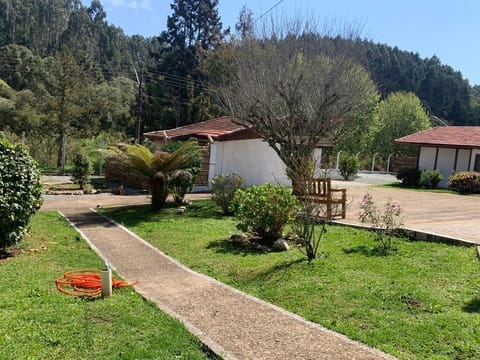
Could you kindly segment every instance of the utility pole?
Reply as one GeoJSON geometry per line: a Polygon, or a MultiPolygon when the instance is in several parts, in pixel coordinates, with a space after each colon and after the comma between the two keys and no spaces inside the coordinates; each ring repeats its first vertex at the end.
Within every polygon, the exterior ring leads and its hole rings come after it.
{"type": "Polygon", "coordinates": [[[141,70],[140,68],[140,77],[135,68],[134,69],[138,86],[138,95],[137,104],[138,102],[137,116],[135,134],[135,144],[139,144],[140,143],[141,131],[141,127],[143,108],[142,98],[143,98],[142,88],[143,82],[143,68],[140,61],[141,70]]]}

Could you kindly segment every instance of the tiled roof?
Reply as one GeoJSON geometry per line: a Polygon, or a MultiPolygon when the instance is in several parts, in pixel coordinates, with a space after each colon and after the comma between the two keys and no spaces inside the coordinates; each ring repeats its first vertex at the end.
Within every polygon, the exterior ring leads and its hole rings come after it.
{"type": "Polygon", "coordinates": [[[412,134],[395,140],[396,143],[403,144],[431,145],[434,146],[459,147],[469,148],[476,147],[480,147],[480,126],[445,126],[443,127],[436,127],[412,134]]]}
{"type": "Polygon", "coordinates": [[[237,134],[241,134],[251,131],[243,126],[234,123],[230,117],[223,117],[209,120],[172,129],[149,132],[144,134],[146,138],[163,140],[166,134],[168,139],[175,140],[183,140],[190,137],[206,137],[210,136],[214,139],[219,139],[237,134]]]}

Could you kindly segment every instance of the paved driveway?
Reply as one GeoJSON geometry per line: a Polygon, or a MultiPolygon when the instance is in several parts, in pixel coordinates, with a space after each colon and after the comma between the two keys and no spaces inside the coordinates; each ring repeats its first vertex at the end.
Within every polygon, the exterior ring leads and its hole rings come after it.
{"type": "Polygon", "coordinates": [[[334,186],[340,188],[347,188],[347,196],[349,204],[345,221],[351,223],[359,223],[358,218],[360,201],[367,192],[371,194],[378,207],[380,207],[390,199],[399,203],[403,210],[404,227],[411,229],[433,234],[469,241],[480,245],[480,197],[445,193],[436,193],[416,190],[387,188],[356,181],[352,182],[334,181],[334,186]]]}

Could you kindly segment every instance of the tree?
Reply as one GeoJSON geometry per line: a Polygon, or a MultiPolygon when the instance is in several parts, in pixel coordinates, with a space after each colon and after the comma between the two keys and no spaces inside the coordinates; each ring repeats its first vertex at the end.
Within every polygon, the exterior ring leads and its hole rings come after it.
{"type": "MultiPolygon", "coordinates": [[[[167,18],[167,30],[162,33],[160,41],[165,45],[159,55],[161,58],[152,80],[149,90],[156,99],[149,104],[149,108],[156,107],[162,117],[163,127],[179,126],[208,119],[211,115],[216,115],[206,88],[206,76],[199,70],[206,53],[219,47],[225,35],[222,31],[222,25],[217,9],[219,0],[175,0],[171,6],[173,13],[167,18]]],[[[148,116],[148,122],[158,121],[158,113],[148,116]]]]}
{"type": "Polygon", "coordinates": [[[88,116],[94,97],[92,96],[96,80],[92,73],[84,66],[78,63],[70,53],[61,53],[52,59],[49,59],[49,63],[52,69],[47,86],[48,94],[45,104],[44,112],[50,115],[50,122],[59,141],[59,159],[58,163],[64,173],[66,161],[66,151],[67,137],[75,134],[76,136],[94,134],[98,128],[98,123],[94,124],[97,119],[88,116]]]}
{"type": "Polygon", "coordinates": [[[42,59],[32,53],[31,49],[18,45],[7,45],[0,48],[0,78],[7,82],[11,87],[17,91],[29,89],[37,91],[41,90],[46,74],[42,59]]]}
{"type": "Polygon", "coordinates": [[[349,49],[342,49],[338,47],[322,47],[322,37],[308,25],[302,27],[296,23],[281,29],[274,29],[260,40],[244,39],[241,43],[235,62],[237,72],[232,82],[221,90],[226,110],[231,113],[238,123],[250,128],[266,141],[284,162],[287,168],[287,174],[292,180],[295,190],[296,185],[313,176],[313,153],[315,148],[326,141],[337,142],[339,136],[348,122],[367,105],[367,100],[377,91],[364,68],[356,63],[350,56],[349,49]]]}
{"type": "Polygon", "coordinates": [[[401,153],[412,154],[412,150],[407,148],[403,145],[394,144],[394,140],[403,136],[423,130],[431,127],[429,118],[418,97],[412,93],[402,93],[399,92],[391,94],[379,104],[377,119],[378,119],[374,139],[375,151],[386,155],[394,153],[401,153]]]}
{"type": "Polygon", "coordinates": [[[89,180],[90,170],[90,164],[88,159],[86,155],[78,153],[74,156],[73,163],[74,165],[72,175],[72,181],[78,184],[82,191],[89,180]]]}
{"type": "Polygon", "coordinates": [[[153,213],[162,209],[169,193],[169,179],[179,171],[187,171],[193,174],[198,173],[199,159],[199,148],[195,141],[187,141],[176,150],[171,153],[165,152],[159,152],[153,153],[145,147],[138,145],[120,145],[111,149],[107,161],[107,169],[106,176],[110,179],[119,181],[123,184],[137,187],[148,190],[151,195],[151,209],[153,213]]]}
{"type": "Polygon", "coordinates": [[[244,5],[241,9],[239,15],[238,20],[235,26],[237,32],[241,39],[246,38],[254,38],[254,19],[252,10],[244,5]]]}

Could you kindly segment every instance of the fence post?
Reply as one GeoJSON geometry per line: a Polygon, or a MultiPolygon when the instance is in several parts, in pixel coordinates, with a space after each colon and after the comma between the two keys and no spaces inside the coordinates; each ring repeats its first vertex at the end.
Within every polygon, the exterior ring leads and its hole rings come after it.
{"type": "Polygon", "coordinates": [[[339,161],[340,155],[342,152],[343,151],[339,151],[337,154],[336,165],[336,170],[338,170],[339,166],[339,161]]]}
{"type": "Polygon", "coordinates": [[[386,172],[389,173],[390,165],[390,160],[393,155],[393,153],[389,155],[387,161],[387,165],[386,172]]]}
{"type": "Polygon", "coordinates": [[[371,172],[374,172],[375,161],[376,157],[378,154],[378,152],[374,154],[372,162],[371,172]]]}

